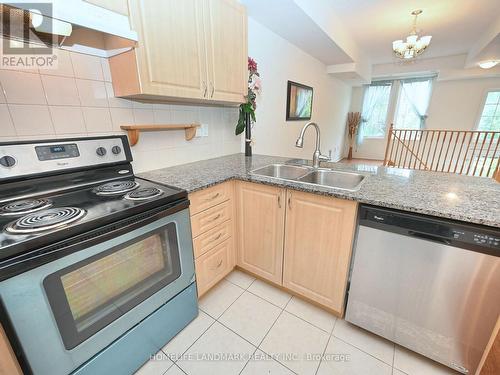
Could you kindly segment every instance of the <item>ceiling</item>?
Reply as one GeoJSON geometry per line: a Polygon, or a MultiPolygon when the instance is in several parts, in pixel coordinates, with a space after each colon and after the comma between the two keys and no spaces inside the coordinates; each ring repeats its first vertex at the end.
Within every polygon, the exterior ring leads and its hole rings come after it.
{"type": "Polygon", "coordinates": [[[417,28],[422,30],[422,35],[432,35],[432,42],[425,54],[425,58],[438,57],[462,54],[466,54],[490,24],[496,20],[500,13],[500,5],[499,0],[378,0],[329,0],[329,4],[344,23],[345,27],[359,47],[374,64],[383,63],[394,61],[391,45],[392,41],[404,38],[411,29],[413,19],[410,14],[412,10],[422,9],[423,13],[418,19],[417,28]]]}
{"type": "Polygon", "coordinates": [[[298,47],[307,53],[321,61],[326,65],[348,63],[353,61],[321,28],[314,20],[307,16],[296,2],[289,0],[240,0],[240,2],[247,6],[248,11],[248,15],[274,32],[298,47]]]}

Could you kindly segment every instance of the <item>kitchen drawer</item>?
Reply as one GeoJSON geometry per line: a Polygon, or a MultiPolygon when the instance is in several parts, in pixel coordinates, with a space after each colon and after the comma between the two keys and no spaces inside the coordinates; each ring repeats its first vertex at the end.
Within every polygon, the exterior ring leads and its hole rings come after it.
{"type": "Polygon", "coordinates": [[[195,192],[189,195],[189,199],[191,204],[190,209],[191,215],[194,215],[230,199],[232,195],[232,184],[229,182],[216,185],[212,187],[195,192]]]}
{"type": "Polygon", "coordinates": [[[230,238],[225,241],[195,260],[196,276],[197,280],[198,294],[200,296],[208,290],[229,273],[233,269],[232,254],[232,238],[230,238]]]}
{"type": "Polygon", "coordinates": [[[228,238],[232,236],[233,228],[232,220],[229,220],[200,235],[193,240],[194,248],[194,255],[196,259],[217,245],[228,239],[228,238]]]}
{"type": "Polygon", "coordinates": [[[193,238],[214,228],[227,220],[231,219],[232,215],[232,206],[230,200],[225,202],[194,215],[191,218],[192,234],[193,238]]]}

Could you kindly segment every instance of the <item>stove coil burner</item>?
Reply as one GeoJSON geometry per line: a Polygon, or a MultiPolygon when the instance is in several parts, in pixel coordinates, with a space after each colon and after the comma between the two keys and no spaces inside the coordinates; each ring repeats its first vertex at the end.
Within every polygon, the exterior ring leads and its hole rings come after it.
{"type": "Polygon", "coordinates": [[[99,186],[94,189],[94,192],[98,195],[103,196],[107,196],[118,195],[126,193],[135,189],[139,187],[139,183],[131,180],[125,181],[115,181],[104,184],[99,186]]]}
{"type": "Polygon", "coordinates": [[[47,209],[41,212],[37,212],[24,216],[6,227],[6,231],[15,234],[27,234],[40,232],[55,229],[79,220],[86,215],[86,211],[82,209],[74,207],[62,207],[60,208],[53,208],[47,209]]]}
{"type": "Polygon", "coordinates": [[[151,187],[147,188],[141,188],[133,191],[126,194],[124,198],[130,200],[145,200],[157,197],[163,194],[164,192],[160,189],[154,187],[151,187]]]}
{"type": "Polygon", "coordinates": [[[26,215],[38,211],[52,207],[52,202],[46,199],[27,199],[13,202],[0,207],[0,215],[7,216],[15,216],[26,215]]]}

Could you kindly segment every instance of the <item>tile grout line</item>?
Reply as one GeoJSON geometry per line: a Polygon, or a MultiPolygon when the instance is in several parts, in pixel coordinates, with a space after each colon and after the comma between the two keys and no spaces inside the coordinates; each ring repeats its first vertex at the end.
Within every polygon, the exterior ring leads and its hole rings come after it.
{"type": "Polygon", "coordinates": [[[284,311],[284,307],[282,310],[271,326],[262,339],[259,344],[257,348],[257,349],[261,351],[272,358],[272,360],[276,361],[277,362],[284,367],[289,370],[294,374],[296,374],[296,372],[291,369],[286,365],[278,360],[273,358],[270,354],[264,351],[261,347],[262,344],[269,333],[275,325],[278,320],[281,316],[285,310],[284,311]]]}
{"type": "Polygon", "coordinates": [[[355,345],[345,340],[334,335],[332,335],[332,336],[348,345],[357,349],[365,354],[366,354],[380,362],[392,368],[393,366],[369,353],[355,345]]]}
{"type": "MultiPolygon", "coordinates": [[[[200,336],[193,341],[181,354],[182,357],[199,339],[210,329],[210,328],[217,320],[214,319],[210,316],[207,314],[210,318],[212,318],[213,320],[208,326],[200,335],[200,336]]],[[[163,347],[159,350],[161,350],[163,354],[165,354],[175,365],[178,361],[178,359],[174,361],[173,362],[169,355],[163,351],[163,347]]],[[[167,344],[168,346],[168,343],[164,345],[164,348],[167,344]]]]}
{"type": "Polygon", "coordinates": [[[323,351],[322,356],[319,362],[318,363],[315,373],[315,375],[317,375],[318,372],[321,364],[325,355],[327,349],[331,339],[332,339],[332,335],[329,335],[327,342],[323,351]]]}

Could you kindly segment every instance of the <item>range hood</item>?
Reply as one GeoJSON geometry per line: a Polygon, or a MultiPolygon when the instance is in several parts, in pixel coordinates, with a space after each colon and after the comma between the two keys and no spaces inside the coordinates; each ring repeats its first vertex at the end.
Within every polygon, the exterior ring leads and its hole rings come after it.
{"type": "MultiPolygon", "coordinates": [[[[127,51],[133,48],[138,40],[137,33],[130,28],[128,16],[105,9],[84,0],[55,0],[42,2],[18,0],[14,2],[0,1],[2,8],[2,19],[5,23],[7,11],[10,13],[10,19],[17,15],[17,21],[22,24],[36,34],[36,38],[30,38],[28,43],[38,43],[42,42],[63,49],[107,58],[127,51]],[[19,14],[15,15],[16,7],[19,14]]],[[[8,28],[4,26],[1,31],[4,38],[14,39],[26,41],[22,36],[27,34],[12,32],[13,28],[8,28]]]]}

